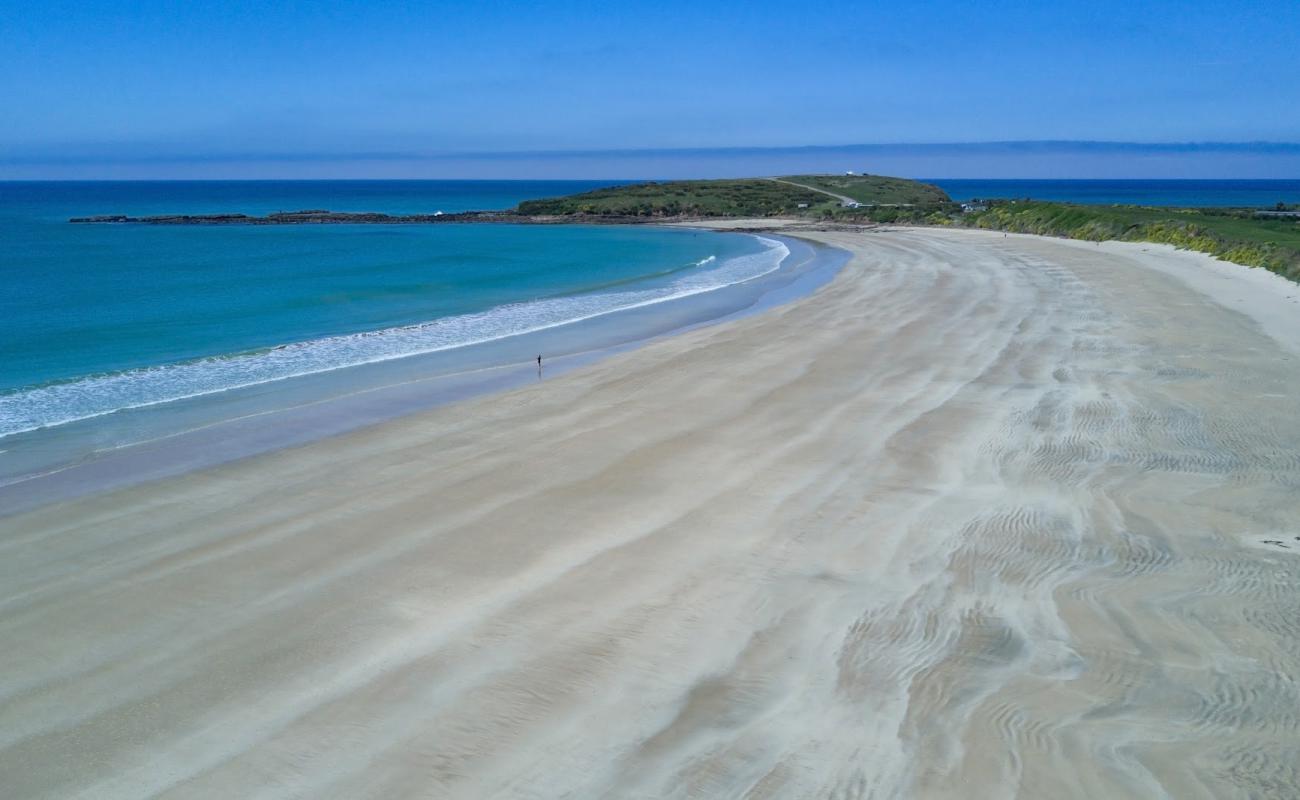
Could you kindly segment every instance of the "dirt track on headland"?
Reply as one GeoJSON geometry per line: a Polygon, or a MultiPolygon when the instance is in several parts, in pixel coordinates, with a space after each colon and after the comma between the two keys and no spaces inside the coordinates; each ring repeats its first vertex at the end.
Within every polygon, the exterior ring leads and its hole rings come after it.
{"type": "Polygon", "coordinates": [[[459,404],[299,448],[0,520],[0,772],[6,798],[273,797],[879,797],[1296,797],[1300,791],[1300,344],[1299,310],[1243,271],[1222,301],[1258,312],[1256,321],[1205,295],[1211,259],[1154,245],[1089,244],[961,231],[801,232],[853,251],[854,261],[816,296],[761,315],[667,339],[523,390],[459,404]]]}

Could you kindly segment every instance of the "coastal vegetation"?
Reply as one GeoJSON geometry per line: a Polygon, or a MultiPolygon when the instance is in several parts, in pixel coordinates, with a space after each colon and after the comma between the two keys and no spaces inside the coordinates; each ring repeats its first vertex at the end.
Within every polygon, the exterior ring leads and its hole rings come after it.
{"type": "Polygon", "coordinates": [[[808,188],[760,178],[734,180],[697,180],[654,182],[608,187],[569,196],[526,201],[519,204],[516,211],[525,215],[651,217],[695,216],[706,217],[751,216],[767,217],[793,214],[802,210],[836,204],[832,197],[808,188]]]}
{"type": "Polygon", "coordinates": [[[827,221],[952,226],[1034,234],[1091,241],[1111,240],[1170,244],[1180,248],[1206,253],[1230,262],[1266,269],[1300,283],[1300,218],[1276,215],[1285,209],[1194,208],[1186,209],[1122,205],[1084,205],[1032,200],[986,200],[959,204],[950,202],[896,207],[885,206],[824,209],[819,215],[827,221]]]}
{"type": "Polygon", "coordinates": [[[950,223],[968,227],[1045,235],[1093,241],[1111,240],[1162,243],[1210,254],[1227,261],[1267,269],[1295,281],[1300,281],[1300,220],[1280,218],[1261,218],[1251,209],[1172,209],[1131,206],[1087,206],[1035,201],[1000,201],[990,203],[983,209],[948,216],[950,223]]]}
{"type": "Polygon", "coordinates": [[[780,180],[806,186],[846,197],[863,205],[932,206],[950,202],[949,196],[938,186],[908,179],[871,175],[797,175],[785,177],[780,180]]]}
{"type": "Polygon", "coordinates": [[[685,218],[800,218],[847,224],[873,223],[969,227],[1095,241],[1111,240],[1162,243],[1206,253],[1242,265],[1261,267],[1300,283],[1300,212],[1282,203],[1270,209],[1201,208],[1185,209],[1122,205],[1082,205],[1024,199],[954,202],[939,187],[912,180],[884,176],[846,175],[801,175],[762,178],[649,182],[607,187],[568,196],[524,201],[513,210],[399,215],[311,210],[252,216],[240,214],[130,216],[110,215],[72,218],[77,223],[137,223],[159,225],[416,224],[472,222],[525,223],[603,222],[612,223],[645,222],[685,218]]]}
{"type": "Polygon", "coordinates": [[[905,205],[915,203],[947,203],[949,197],[936,187],[905,179],[869,175],[823,176],[806,175],[781,178],[768,178],[650,182],[604,188],[564,197],[525,201],[517,206],[518,213],[531,216],[698,217],[757,217],[828,214],[850,202],[868,205],[905,205]]]}

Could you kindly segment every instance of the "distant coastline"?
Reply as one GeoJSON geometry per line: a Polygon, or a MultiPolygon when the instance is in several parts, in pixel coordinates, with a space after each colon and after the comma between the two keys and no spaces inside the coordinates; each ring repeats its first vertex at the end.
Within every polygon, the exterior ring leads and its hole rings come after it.
{"type": "Polygon", "coordinates": [[[240,213],[194,214],[171,214],[136,216],[121,214],[96,215],[70,218],[69,222],[75,224],[208,225],[293,225],[316,224],[425,224],[462,222],[521,222],[521,216],[510,211],[477,211],[446,213],[439,212],[423,214],[391,214],[379,212],[338,212],[326,210],[301,210],[285,212],[276,212],[260,216],[240,213]]]}
{"type": "MultiPolygon", "coordinates": [[[[1138,203],[1081,203],[987,195],[956,200],[938,185],[908,179],[848,172],[841,175],[796,175],[730,179],[647,182],[609,186],[562,196],[525,200],[508,210],[390,214],[378,212],[339,212],[316,209],[253,216],[240,213],[133,216],[119,214],[71,218],[71,222],[84,224],[205,225],[310,225],[339,224],[414,225],[452,223],[577,224],[597,225],[683,222],[726,219],[771,219],[862,226],[905,224],[980,228],[1097,241],[1113,240],[1167,243],[1247,266],[1261,267],[1300,282],[1300,203],[1285,195],[1266,206],[1151,206],[1138,203]]],[[[1016,183],[987,182],[983,188],[1005,190],[1016,183]]]]}
{"type": "Polygon", "coordinates": [[[950,204],[952,199],[938,187],[907,179],[849,173],[843,176],[813,175],[735,179],[651,182],[610,186],[562,196],[522,201],[512,209],[394,214],[379,212],[347,212],[316,209],[274,212],[261,216],[239,213],[192,214],[176,213],[138,216],[115,214],[72,217],[69,222],[81,224],[209,225],[428,224],[472,222],[542,224],[582,222],[617,223],[688,220],[727,217],[825,216],[837,209],[856,209],[868,207],[926,207],[950,204]]]}
{"type": "Polygon", "coordinates": [[[69,223],[83,225],[222,226],[363,225],[395,225],[476,224],[522,224],[535,225],[584,224],[609,225],[696,220],[704,218],[699,215],[660,216],[650,219],[644,216],[617,214],[585,215],[580,218],[565,215],[525,214],[510,210],[494,211],[469,211],[445,213],[391,214],[380,212],[343,212],[324,210],[304,210],[256,215],[237,213],[195,214],[171,214],[136,216],[120,214],[98,215],[68,218],[69,223]]]}

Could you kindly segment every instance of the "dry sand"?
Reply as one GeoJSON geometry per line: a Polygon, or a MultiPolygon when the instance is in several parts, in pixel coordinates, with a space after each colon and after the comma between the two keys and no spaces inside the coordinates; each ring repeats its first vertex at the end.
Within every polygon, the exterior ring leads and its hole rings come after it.
{"type": "Polygon", "coordinates": [[[852,250],[856,259],[818,295],[763,315],[674,337],[551,381],[236,464],[0,520],[0,782],[4,798],[586,798],[590,797],[1295,798],[1300,789],[1300,356],[1271,337],[1299,333],[1300,307],[1237,269],[1240,314],[1204,293],[1213,260],[1156,246],[1092,245],[968,232],[906,231],[808,234],[852,250]]]}

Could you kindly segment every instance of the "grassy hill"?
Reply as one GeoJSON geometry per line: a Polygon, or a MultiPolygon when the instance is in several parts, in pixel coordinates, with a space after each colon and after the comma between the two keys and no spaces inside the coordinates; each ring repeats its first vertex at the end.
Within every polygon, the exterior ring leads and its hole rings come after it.
{"type": "Polygon", "coordinates": [[[807,189],[764,179],[742,179],[738,180],[702,180],[654,182],[604,188],[564,197],[524,201],[516,210],[525,215],[578,215],[666,217],[671,216],[769,216],[795,213],[801,203],[810,206],[833,205],[835,201],[826,195],[807,189]]]}
{"type": "Polygon", "coordinates": [[[949,196],[937,186],[907,179],[870,175],[797,175],[783,177],[782,180],[804,185],[847,197],[866,205],[913,205],[932,206],[950,202],[949,196]]]}
{"type": "Polygon", "coordinates": [[[1035,201],[1004,201],[991,204],[986,210],[958,216],[953,220],[960,225],[1006,231],[1041,234],[1094,241],[1107,240],[1142,241],[1172,244],[1178,247],[1207,253],[1235,263],[1266,268],[1292,280],[1300,281],[1300,221],[1275,218],[1257,218],[1251,210],[1217,209],[1171,209],[1131,206],[1087,206],[1035,201]]]}
{"type": "Polygon", "coordinates": [[[1034,201],[992,200],[979,210],[965,213],[938,187],[904,179],[869,175],[796,175],[776,179],[766,178],[653,182],[605,188],[565,197],[525,201],[518,206],[517,213],[532,216],[627,218],[804,216],[831,221],[945,225],[972,227],[1082,239],[1158,242],[1207,253],[1242,265],[1262,267],[1300,282],[1300,221],[1283,218],[1259,218],[1252,209],[1173,209],[1133,206],[1096,206],[1034,201]],[[863,204],[860,208],[845,207],[841,197],[863,204]]]}
{"type": "Polygon", "coordinates": [[[1206,208],[1186,209],[1116,205],[1102,206],[1026,200],[994,200],[985,202],[983,209],[963,214],[959,205],[901,207],[884,206],[856,209],[835,208],[824,212],[828,219],[844,222],[866,222],[969,227],[1095,241],[1113,240],[1172,244],[1177,247],[1207,253],[1238,264],[1264,268],[1300,283],[1300,219],[1258,217],[1256,209],[1206,208]]]}
{"type": "Polygon", "coordinates": [[[849,191],[829,188],[831,181],[842,181],[836,176],[798,176],[774,181],[766,178],[653,182],[604,188],[565,197],[525,201],[517,207],[518,213],[533,216],[566,216],[573,215],[647,217],[695,216],[700,217],[759,217],[793,215],[821,215],[840,205],[840,200],[831,194],[842,195],[863,203],[893,204],[914,202],[918,197],[927,202],[945,202],[948,197],[938,188],[903,179],[872,176],[845,176],[849,191]]]}

